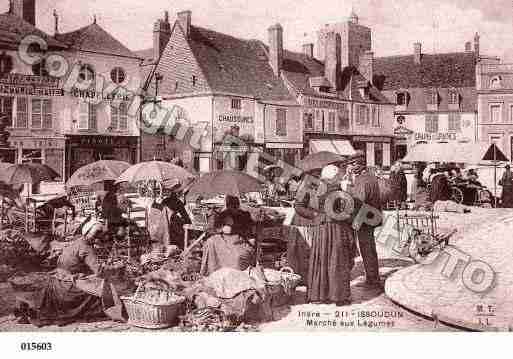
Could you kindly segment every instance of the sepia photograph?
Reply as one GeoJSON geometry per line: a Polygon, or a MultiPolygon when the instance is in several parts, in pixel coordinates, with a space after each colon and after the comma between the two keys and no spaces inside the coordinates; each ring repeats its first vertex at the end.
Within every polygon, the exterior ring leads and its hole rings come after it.
{"type": "Polygon", "coordinates": [[[40,340],[39,333],[89,333],[145,335],[167,333],[171,338],[185,333],[348,333],[432,333],[509,332],[513,330],[513,241],[513,171],[513,30],[511,1],[437,0],[338,1],[156,0],[0,0],[0,334],[23,333],[33,340],[14,340],[18,352],[52,352],[53,340],[40,340]]]}

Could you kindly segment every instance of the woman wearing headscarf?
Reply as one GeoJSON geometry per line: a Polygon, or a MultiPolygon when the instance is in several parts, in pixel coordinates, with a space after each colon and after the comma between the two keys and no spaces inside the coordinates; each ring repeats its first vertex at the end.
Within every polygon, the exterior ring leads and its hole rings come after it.
{"type": "Polygon", "coordinates": [[[207,276],[222,268],[230,268],[242,271],[256,264],[256,253],[255,242],[240,233],[236,228],[240,228],[237,224],[239,218],[236,211],[229,210],[221,212],[215,221],[215,227],[218,233],[207,239],[203,251],[202,263],[200,273],[202,275],[207,276]]]}
{"type": "Polygon", "coordinates": [[[499,183],[502,187],[501,203],[503,208],[513,208],[513,175],[508,164],[505,167],[505,171],[499,183]]]}
{"type": "MultiPolygon", "coordinates": [[[[308,236],[312,242],[309,263],[307,283],[307,301],[315,303],[335,303],[339,306],[349,305],[351,301],[350,292],[350,273],[353,267],[356,250],[351,222],[351,218],[342,221],[331,218],[325,210],[325,206],[328,196],[340,189],[340,171],[338,167],[331,165],[322,169],[321,179],[327,183],[327,191],[317,199],[319,205],[318,210],[314,208],[315,199],[307,192],[302,200],[296,202],[295,208],[298,215],[304,219],[307,228],[308,236]]],[[[341,213],[347,204],[340,199],[333,204],[332,210],[336,213],[341,213]]]]}
{"type": "Polygon", "coordinates": [[[21,294],[17,296],[15,315],[37,326],[56,325],[65,325],[69,323],[90,318],[96,318],[109,316],[111,319],[123,321],[122,306],[113,287],[107,281],[99,278],[104,277],[104,272],[93,247],[94,242],[101,237],[104,232],[104,227],[100,223],[91,221],[85,224],[82,229],[82,235],[76,239],[68,246],[63,249],[57,261],[57,269],[40,291],[29,295],[21,294]],[[79,283],[83,283],[86,279],[95,281],[94,290],[87,291],[81,288],[79,283]]]}

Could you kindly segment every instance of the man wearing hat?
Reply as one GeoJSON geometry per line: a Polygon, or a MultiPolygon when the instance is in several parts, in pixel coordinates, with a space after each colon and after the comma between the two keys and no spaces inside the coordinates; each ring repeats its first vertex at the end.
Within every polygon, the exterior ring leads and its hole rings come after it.
{"type": "MultiPolygon", "coordinates": [[[[374,232],[374,227],[364,223],[359,228],[355,228],[357,231],[357,238],[358,244],[365,268],[366,276],[366,284],[370,286],[380,286],[379,267],[374,232]]],[[[367,168],[366,170],[362,167],[363,172],[357,176],[355,182],[354,195],[365,204],[377,210],[381,211],[381,202],[379,185],[377,177],[375,176],[373,168],[367,168]]]]}

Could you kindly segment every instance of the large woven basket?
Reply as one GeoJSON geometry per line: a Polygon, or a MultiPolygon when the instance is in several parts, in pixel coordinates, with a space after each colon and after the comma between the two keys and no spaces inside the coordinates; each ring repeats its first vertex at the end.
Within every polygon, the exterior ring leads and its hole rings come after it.
{"type": "Polygon", "coordinates": [[[264,269],[264,274],[267,280],[267,289],[271,296],[271,306],[278,307],[290,304],[296,288],[301,280],[301,276],[297,274],[289,267],[284,267],[279,271],[271,269],[264,269]]]}
{"type": "Polygon", "coordinates": [[[120,297],[126,308],[129,319],[128,323],[133,326],[141,328],[152,329],[162,329],[171,327],[178,324],[178,318],[182,313],[185,303],[185,298],[183,298],[178,302],[171,304],[151,304],[139,298],[141,291],[140,286],[132,297],[120,297]]]}

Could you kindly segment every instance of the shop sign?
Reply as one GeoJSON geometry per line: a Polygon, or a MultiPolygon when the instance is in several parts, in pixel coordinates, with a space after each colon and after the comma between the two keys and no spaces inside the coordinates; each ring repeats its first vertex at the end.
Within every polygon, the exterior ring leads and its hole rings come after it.
{"type": "Polygon", "coordinates": [[[303,148],[303,144],[299,143],[266,143],[266,148],[273,149],[301,149],[303,148]]]}
{"type": "Polygon", "coordinates": [[[415,141],[456,141],[457,137],[455,133],[415,133],[415,141]]]}
{"type": "Polygon", "coordinates": [[[110,93],[105,96],[101,92],[97,92],[93,90],[80,90],[75,88],[71,90],[71,95],[78,98],[85,99],[95,99],[111,101],[115,100],[126,101],[130,101],[131,99],[130,95],[119,93],[110,93]]]}
{"type": "Polygon", "coordinates": [[[390,143],[391,141],[391,139],[387,137],[381,137],[375,136],[377,137],[363,136],[353,136],[352,141],[355,142],[375,142],[390,143]]]}
{"type": "Polygon", "coordinates": [[[78,137],[70,139],[70,144],[74,146],[103,146],[126,147],[137,146],[137,138],[122,137],[108,136],[78,136],[78,137]]]}
{"type": "Polygon", "coordinates": [[[249,152],[249,147],[247,146],[216,146],[216,151],[219,152],[231,152],[244,153],[249,152]]]}
{"type": "Polygon", "coordinates": [[[245,123],[251,124],[255,123],[253,117],[249,116],[245,116],[229,114],[225,114],[223,115],[219,115],[218,117],[218,121],[220,122],[241,123],[245,123]]]}
{"type": "Polygon", "coordinates": [[[14,139],[9,142],[12,147],[18,147],[30,149],[39,149],[43,148],[50,149],[60,149],[64,148],[64,141],[56,139],[32,138],[34,139],[19,139],[21,140],[14,139]]]}
{"type": "Polygon", "coordinates": [[[3,84],[15,85],[36,86],[57,87],[59,83],[58,78],[43,76],[27,75],[23,74],[11,73],[0,77],[0,83],[3,84]]]}
{"type": "Polygon", "coordinates": [[[340,110],[345,110],[347,109],[347,105],[346,103],[342,103],[325,100],[316,99],[312,98],[305,98],[303,101],[303,105],[308,107],[323,108],[333,109],[340,110]]]}
{"type": "Polygon", "coordinates": [[[64,89],[28,86],[7,85],[0,83],[0,93],[12,95],[31,96],[64,96],[64,89]]]}

